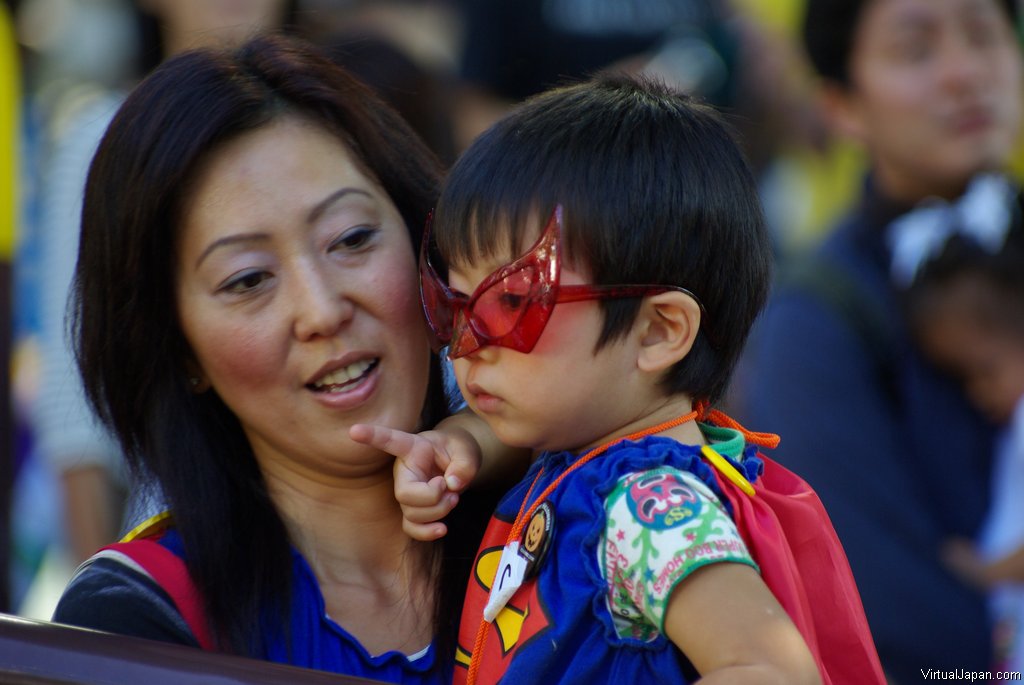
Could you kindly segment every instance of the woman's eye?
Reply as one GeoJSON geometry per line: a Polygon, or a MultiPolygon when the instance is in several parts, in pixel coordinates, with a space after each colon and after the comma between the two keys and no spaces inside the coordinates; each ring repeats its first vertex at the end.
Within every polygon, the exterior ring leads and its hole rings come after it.
{"type": "Polygon", "coordinates": [[[240,294],[250,292],[257,288],[271,277],[268,272],[259,270],[252,270],[241,273],[237,276],[226,281],[220,290],[224,292],[240,294]]]}
{"type": "Polygon", "coordinates": [[[345,232],[330,244],[329,250],[343,249],[349,251],[357,250],[366,246],[370,243],[377,233],[379,229],[368,227],[357,227],[345,232]]]}

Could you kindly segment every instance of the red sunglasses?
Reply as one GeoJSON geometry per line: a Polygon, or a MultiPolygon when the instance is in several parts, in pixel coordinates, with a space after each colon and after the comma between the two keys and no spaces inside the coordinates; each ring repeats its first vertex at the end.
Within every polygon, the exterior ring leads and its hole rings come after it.
{"type": "Polygon", "coordinates": [[[525,353],[532,352],[546,325],[556,303],[601,299],[641,297],[671,291],[679,291],[699,300],[686,288],[664,285],[560,285],[560,241],[563,209],[559,204],[555,209],[537,241],[523,256],[495,271],[482,281],[471,296],[455,292],[439,278],[428,257],[429,237],[433,217],[427,219],[419,260],[421,298],[428,323],[441,345],[449,344],[448,357],[453,359],[465,356],[486,345],[501,346],[525,353]]]}

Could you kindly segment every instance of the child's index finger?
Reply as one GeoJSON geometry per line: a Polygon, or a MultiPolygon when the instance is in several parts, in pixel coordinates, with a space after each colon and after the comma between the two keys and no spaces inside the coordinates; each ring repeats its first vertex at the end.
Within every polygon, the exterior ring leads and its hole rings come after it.
{"type": "Polygon", "coordinates": [[[384,426],[369,424],[354,424],[350,429],[350,436],[354,440],[388,453],[396,457],[396,466],[412,474],[413,479],[425,482],[435,475],[438,456],[438,447],[431,441],[417,434],[409,433],[384,426]]]}
{"type": "Polygon", "coordinates": [[[354,441],[362,443],[389,453],[400,458],[407,457],[414,449],[417,441],[415,435],[383,426],[371,424],[355,424],[350,427],[349,434],[354,441]]]}

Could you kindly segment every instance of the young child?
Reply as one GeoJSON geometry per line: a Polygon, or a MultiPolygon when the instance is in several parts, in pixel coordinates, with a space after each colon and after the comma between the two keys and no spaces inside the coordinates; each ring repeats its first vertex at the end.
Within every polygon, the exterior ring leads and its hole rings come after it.
{"type": "Polygon", "coordinates": [[[1024,266],[1024,228],[1021,224],[1020,196],[1011,194],[1012,207],[998,232],[956,233],[917,270],[907,293],[910,324],[925,353],[960,379],[970,400],[1003,431],[997,441],[993,471],[991,506],[975,545],[958,538],[947,545],[944,557],[953,570],[977,586],[991,590],[990,606],[995,627],[996,666],[1009,670],[1024,670],[1024,512],[1019,495],[1024,487],[1024,266]]]}
{"type": "MultiPolygon", "coordinates": [[[[699,422],[708,404],[722,395],[753,320],[767,297],[772,256],[755,184],[735,141],[713,110],[658,84],[609,75],[533,97],[474,141],[449,173],[421,254],[421,288],[428,322],[448,351],[462,395],[502,442],[538,453],[527,475],[505,495],[490,523],[468,588],[459,642],[456,683],[639,683],[643,682],[818,683],[821,677],[808,644],[763,580],[722,494],[714,470],[749,487],[762,465],[755,448],[766,436],[699,422]]],[[[447,460],[410,436],[360,427],[352,433],[402,457],[396,464],[396,493],[412,526],[426,537],[444,533],[440,518],[454,503],[447,460]]],[[[864,664],[865,683],[881,673],[864,664]]]]}

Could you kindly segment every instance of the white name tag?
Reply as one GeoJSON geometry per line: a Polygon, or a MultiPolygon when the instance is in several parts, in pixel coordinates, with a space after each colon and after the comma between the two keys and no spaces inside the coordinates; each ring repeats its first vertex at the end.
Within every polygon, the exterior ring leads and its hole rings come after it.
{"type": "Polygon", "coordinates": [[[527,561],[519,553],[520,541],[512,541],[504,548],[500,558],[496,577],[483,613],[486,622],[492,622],[497,615],[523,583],[527,568],[527,561]]]}

